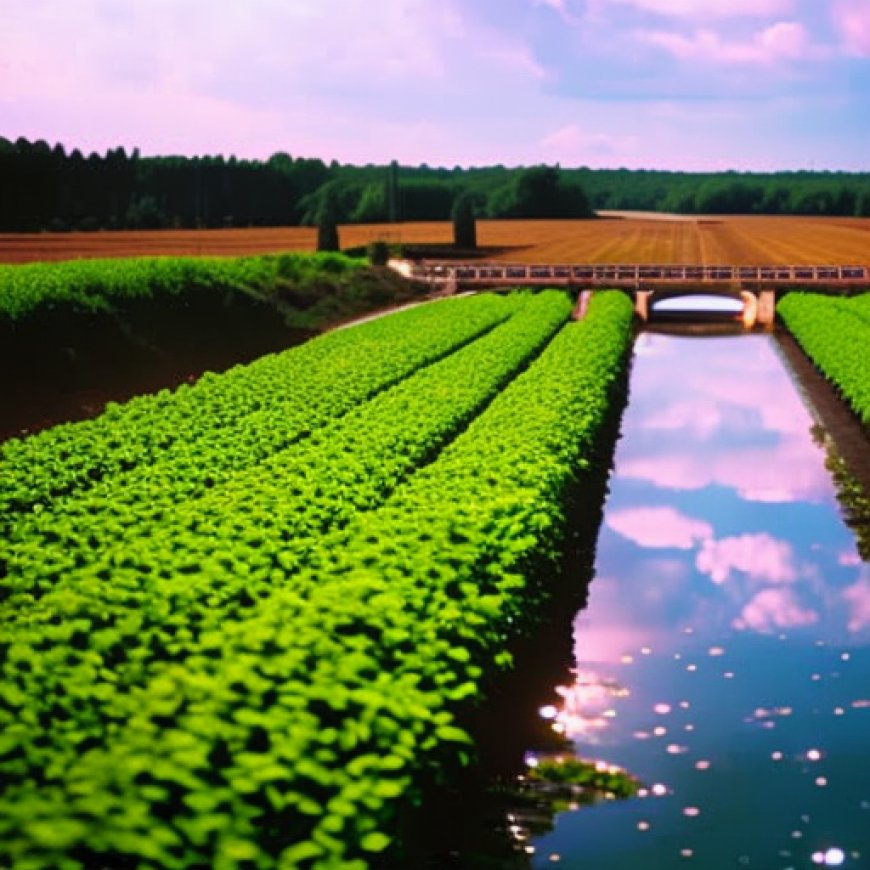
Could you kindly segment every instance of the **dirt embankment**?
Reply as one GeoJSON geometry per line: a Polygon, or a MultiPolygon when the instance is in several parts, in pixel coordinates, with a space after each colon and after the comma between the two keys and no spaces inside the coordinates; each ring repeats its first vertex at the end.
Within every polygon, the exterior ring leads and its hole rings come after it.
{"type": "Polygon", "coordinates": [[[860,481],[866,492],[870,495],[870,431],[866,428],[806,355],[791,334],[783,329],[776,332],[777,343],[800,390],[818,421],[832,440],[838,453],[847,464],[853,476],[860,481]]]}
{"type": "Polygon", "coordinates": [[[870,429],[863,425],[856,415],[805,354],[791,334],[783,329],[776,332],[777,345],[797,386],[819,427],[814,435],[827,452],[826,463],[834,479],[845,521],[855,531],[859,552],[864,559],[870,561],[870,429]]]}
{"type": "Polygon", "coordinates": [[[215,303],[199,299],[165,304],[156,310],[149,306],[135,306],[121,314],[92,313],[70,319],[67,312],[47,311],[5,337],[0,347],[0,364],[8,375],[0,403],[0,440],[36,431],[58,423],[83,419],[99,414],[109,401],[123,401],[137,395],[195,380],[205,371],[219,371],[300,342],[313,332],[287,328],[275,308],[236,297],[215,303]]]}
{"type": "Polygon", "coordinates": [[[333,287],[326,279],[301,289],[279,288],[272,296],[259,298],[238,292],[192,291],[181,296],[116,302],[110,311],[84,311],[69,307],[46,306],[18,323],[0,321],[0,365],[5,384],[0,396],[0,441],[24,435],[61,423],[89,418],[101,413],[108,401],[126,401],[134,396],[196,380],[206,371],[220,372],[272,352],[286,349],[343,322],[423,298],[426,288],[389,270],[366,270],[355,279],[333,287]]]}

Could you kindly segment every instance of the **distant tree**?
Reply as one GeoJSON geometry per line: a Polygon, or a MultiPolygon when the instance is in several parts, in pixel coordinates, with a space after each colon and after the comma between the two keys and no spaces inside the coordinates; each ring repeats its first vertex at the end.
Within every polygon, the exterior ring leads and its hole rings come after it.
{"type": "Polygon", "coordinates": [[[401,191],[402,213],[402,219],[406,221],[435,221],[446,220],[451,214],[451,210],[455,200],[455,195],[451,185],[440,181],[430,181],[412,180],[402,184],[401,191]]]}
{"type": "Polygon", "coordinates": [[[473,198],[465,192],[457,197],[452,208],[453,239],[454,247],[462,249],[473,249],[477,247],[476,226],[473,198]]]}
{"type": "Polygon", "coordinates": [[[516,180],[516,208],[518,217],[535,218],[553,217],[560,212],[559,194],[559,171],[556,167],[540,166],[528,169],[522,172],[516,180]]]}
{"type": "Polygon", "coordinates": [[[765,186],[763,197],[759,206],[759,212],[766,214],[781,214],[788,211],[788,207],[790,192],[788,186],[771,182],[768,182],[765,186]]]}
{"type": "Polygon", "coordinates": [[[487,212],[494,217],[529,218],[585,218],[594,215],[581,184],[563,175],[558,167],[537,166],[517,171],[510,175],[507,182],[494,191],[488,202],[487,212]]]}
{"type": "Polygon", "coordinates": [[[503,218],[577,218],[593,216],[591,207],[688,212],[836,215],[870,215],[870,173],[811,171],[763,173],[735,172],[690,173],[647,170],[533,167],[399,167],[398,163],[351,165],[277,152],[264,162],[227,156],[147,157],[120,147],[85,156],[75,146],[0,137],[0,231],[19,231],[82,226],[117,229],[129,223],[186,227],[231,225],[244,226],[317,225],[325,189],[335,194],[336,223],[402,220],[448,220],[458,191],[473,194],[476,215],[503,218]]]}
{"type": "Polygon", "coordinates": [[[760,186],[728,177],[718,177],[707,181],[698,188],[694,200],[696,213],[721,214],[747,214],[759,211],[764,200],[764,191],[760,186]]]}
{"type": "Polygon", "coordinates": [[[128,209],[125,215],[125,225],[132,229],[157,229],[164,228],[168,223],[165,215],[159,207],[154,197],[146,195],[133,202],[128,209]]]}
{"type": "Polygon", "coordinates": [[[384,186],[372,183],[365,186],[362,190],[350,216],[352,221],[363,223],[380,223],[385,221],[387,217],[384,186]]]}
{"type": "Polygon", "coordinates": [[[320,202],[317,217],[317,250],[321,252],[340,251],[336,202],[334,192],[328,187],[324,192],[320,202]]]}

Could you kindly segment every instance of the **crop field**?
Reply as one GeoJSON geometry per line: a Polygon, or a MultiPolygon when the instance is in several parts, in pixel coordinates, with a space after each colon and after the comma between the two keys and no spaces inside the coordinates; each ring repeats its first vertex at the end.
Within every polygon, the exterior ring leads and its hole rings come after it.
{"type": "MultiPolygon", "coordinates": [[[[492,260],[549,263],[620,263],[725,265],[804,264],[866,264],[870,258],[870,219],[793,217],[737,216],[682,217],[642,215],[637,217],[610,216],[594,221],[524,220],[478,221],[478,244],[495,250],[492,260]]],[[[90,257],[123,257],[161,254],[236,255],[315,249],[316,235],[314,228],[286,228],[45,234],[0,234],[0,262],[23,262],[90,257]]],[[[377,239],[408,244],[449,244],[452,239],[452,226],[445,222],[345,226],[339,231],[343,248],[360,246],[377,239]]]]}
{"type": "Polygon", "coordinates": [[[111,407],[92,421],[63,425],[1,446],[0,561],[0,863],[27,867],[331,867],[363,870],[382,852],[403,866],[397,820],[435,770],[467,761],[470,739],[457,720],[496,669],[510,665],[509,643],[531,623],[557,569],[566,533],[566,497],[594,466],[603,423],[620,386],[631,341],[632,305],[622,293],[597,294],[583,322],[567,323],[572,304],[566,293],[550,291],[447,299],[320,337],[298,347],[181,387],[111,407]]]}
{"type": "Polygon", "coordinates": [[[870,333],[870,293],[847,299],[804,293],[790,293],[779,302],[777,309],[786,326],[826,378],[830,381],[864,424],[870,426],[870,333]]]}

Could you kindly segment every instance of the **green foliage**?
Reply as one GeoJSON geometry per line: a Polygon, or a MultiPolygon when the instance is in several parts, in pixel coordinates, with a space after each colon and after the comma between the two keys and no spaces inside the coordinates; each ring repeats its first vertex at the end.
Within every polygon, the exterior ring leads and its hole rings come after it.
{"type": "Polygon", "coordinates": [[[455,196],[464,190],[473,194],[479,213],[494,217],[586,217],[588,203],[595,208],[693,212],[870,215],[870,174],[837,172],[695,173],[645,170],[490,166],[461,168],[326,164],[320,159],[295,158],[279,152],[264,162],[220,157],[145,157],[118,148],[85,157],[78,151],[19,138],[15,143],[0,139],[0,230],[23,231],[159,226],[202,227],[316,224],[318,208],[327,189],[335,197],[338,222],[449,220],[455,196]]]}
{"type": "MultiPolygon", "coordinates": [[[[58,426],[26,439],[13,439],[0,446],[0,464],[4,484],[0,493],[0,530],[7,531],[22,515],[41,514],[65,498],[77,499],[97,487],[96,499],[111,499],[121,483],[133,502],[143,498],[143,507],[164,494],[168,500],[194,498],[226,478],[307,436],[319,427],[485,331],[508,316],[512,307],[501,297],[483,296],[470,300],[446,300],[441,307],[422,306],[348,330],[334,331],[287,352],[264,357],[250,365],[237,367],[221,375],[205,374],[197,383],[137,398],[123,405],[111,405],[103,415],[92,420],[58,426]],[[461,311],[459,323],[452,320],[461,311]]],[[[297,255],[280,260],[285,269],[297,268],[306,259],[297,255]]]]}
{"type": "Polygon", "coordinates": [[[166,227],[167,219],[160,209],[154,197],[146,195],[131,203],[125,216],[125,225],[131,229],[160,229],[166,227]]]}
{"type": "MultiPolygon", "coordinates": [[[[143,324],[145,335],[159,335],[164,326],[171,334],[174,324],[169,320],[178,309],[191,321],[208,320],[211,315],[226,320],[229,310],[256,311],[262,317],[282,318],[287,326],[316,331],[374,309],[418,298],[425,289],[390,271],[367,269],[365,261],[336,254],[293,253],[280,255],[228,258],[173,257],[75,261],[0,267],[0,343],[13,361],[43,339],[45,333],[74,336],[99,334],[99,326],[105,324],[108,333],[134,348],[140,339],[136,324],[143,324]]],[[[47,350],[58,358],[63,351],[54,345],[47,350]]]]}
{"type": "Polygon", "coordinates": [[[852,473],[847,463],[837,452],[833,442],[827,438],[824,443],[826,451],[826,467],[831,474],[836,486],[838,500],[840,504],[844,520],[854,533],[859,554],[865,562],[870,562],[870,496],[861,483],[852,473]]]}
{"type": "Polygon", "coordinates": [[[833,383],[865,425],[870,424],[870,323],[867,316],[869,294],[848,299],[805,293],[789,293],[778,304],[777,311],[803,349],[829,381],[833,383]]]}
{"type": "Polygon", "coordinates": [[[163,257],[77,260],[16,265],[0,265],[0,326],[10,326],[43,310],[79,312],[111,312],[131,302],[167,298],[181,298],[197,292],[236,292],[265,298],[282,283],[308,278],[349,274],[363,267],[363,261],[332,255],[296,254],[228,258],[212,257],[163,257]]]}
{"type": "Polygon", "coordinates": [[[542,757],[536,766],[530,769],[527,775],[530,782],[575,787],[602,792],[608,792],[620,798],[627,798],[636,794],[639,787],[638,781],[626,771],[579,758],[575,756],[542,757]]]}
{"type": "MultiPolygon", "coordinates": [[[[32,560],[26,545],[51,545],[52,524],[60,525],[71,502],[48,507],[43,525],[31,514],[21,517],[3,585],[12,596],[0,625],[3,670],[0,674],[0,860],[33,867],[143,866],[364,867],[392,845],[398,808],[415,794],[422,773],[465,755],[467,738],[456,722],[456,713],[480,695],[485,676],[546,593],[540,582],[556,565],[565,534],[565,489],[582,478],[630,345],[632,306],[623,294],[597,294],[584,321],[566,326],[533,358],[567,316],[569,303],[561,293],[533,297],[456,299],[425,307],[457,331],[474,310],[499,308],[500,325],[425,369],[340,415],[282,457],[220,484],[197,506],[166,508],[162,518],[151,517],[142,502],[143,534],[119,522],[116,542],[91,546],[99,520],[68,545],[74,561],[61,569],[32,560]]],[[[330,348],[335,363],[371,328],[400,331],[391,318],[348,331],[349,344],[330,348]]],[[[251,396],[236,380],[214,379],[233,395],[224,408],[251,396]]],[[[107,472],[118,484],[104,493],[107,502],[127,489],[124,468],[107,472]]],[[[371,352],[356,367],[378,366],[378,354],[371,352]]],[[[341,393],[344,377],[336,373],[331,389],[341,393]]],[[[172,411],[168,395],[154,419],[172,411]]],[[[211,417],[207,403],[198,407],[200,422],[211,417]]],[[[56,456],[58,472],[75,451],[56,456]]],[[[301,348],[275,358],[287,364],[301,348]]],[[[207,466],[216,454],[205,450],[200,459],[207,466]]]]}
{"type": "MultiPolygon", "coordinates": [[[[14,567],[4,611],[13,611],[33,595],[39,595],[38,612],[47,613],[72,589],[78,589],[80,610],[84,585],[96,574],[122,567],[131,582],[160,573],[182,577],[185,585],[195,584],[200,596],[219,595],[226,607],[268,594],[246,573],[238,577],[238,565],[220,560],[225,540],[239,537],[239,519],[229,506],[246,506],[253,491],[258,493],[257,505],[247,509],[257,522],[246,537],[257,542],[259,560],[268,556],[281,565],[301,566],[319,534],[350,519],[355,511],[374,507],[424,460],[450,439],[567,318],[570,304],[562,293],[539,295],[501,327],[353,409],[304,440],[290,445],[265,456],[266,438],[242,452],[236,438],[220,448],[202,442],[194,455],[187,444],[134,473],[121,473],[33,518],[19,521],[9,539],[7,552],[14,567]],[[68,565],[61,577],[46,581],[45,564],[68,565]],[[204,516],[211,517],[207,537],[199,534],[204,516]],[[281,530],[274,552],[267,532],[281,530]],[[260,454],[260,462],[252,464],[248,452],[260,454]]],[[[137,622],[140,634],[152,629],[147,613],[137,622]]],[[[112,609],[103,604],[102,623],[107,624],[112,609]]],[[[118,619],[126,620],[126,604],[120,603],[118,619]]],[[[453,335],[464,336],[468,328],[456,327],[453,335]]],[[[280,417],[275,416],[273,426],[280,429],[280,417]]],[[[267,422],[259,416],[257,430],[267,422]]]]}
{"type": "Polygon", "coordinates": [[[488,201],[487,213],[492,217],[525,218],[588,218],[593,214],[585,194],[579,184],[570,180],[557,167],[537,166],[520,171],[512,176],[510,181],[488,201]]]}
{"type": "Polygon", "coordinates": [[[361,186],[355,205],[350,205],[351,210],[349,216],[350,221],[361,223],[382,223],[387,221],[387,209],[384,185],[375,183],[361,186]]]}

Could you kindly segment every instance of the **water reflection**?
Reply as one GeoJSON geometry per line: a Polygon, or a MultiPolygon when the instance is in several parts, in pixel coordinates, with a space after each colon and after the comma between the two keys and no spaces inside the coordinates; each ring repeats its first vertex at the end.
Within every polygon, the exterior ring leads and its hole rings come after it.
{"type": "Polygon", "coordinates": [[[589,606],[575,623],[575,683],[558,689],[563,703],[548,713],[555,728],[586,750],[630,770],[651,786],[645,798],[559,816],[554,831],[536,843],[535,866],[545,866],[548,854],[559,854],[564,867],[737,867],[870,866],[870,700],[870,567],[859,558],[852,533],[842,524],[822,451],[809,435],[813,423],[766,335],[695,339],[649,334],[641,337],[598,553],[589,606]]]}

